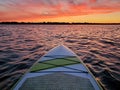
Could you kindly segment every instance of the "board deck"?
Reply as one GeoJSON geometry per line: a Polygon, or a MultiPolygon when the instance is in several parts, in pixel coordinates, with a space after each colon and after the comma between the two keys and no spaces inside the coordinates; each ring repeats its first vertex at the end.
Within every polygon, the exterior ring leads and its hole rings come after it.
{"type": "Polygon", "coordinates": [[[17,83],[13,88],[13,90],[102,90],[102,89],[95,79],[94,77],[83,63],[74,52],[69,49],[65,46],[63,45],[59,45],[51,50],[37,61],[29,70],[17,83]]]}

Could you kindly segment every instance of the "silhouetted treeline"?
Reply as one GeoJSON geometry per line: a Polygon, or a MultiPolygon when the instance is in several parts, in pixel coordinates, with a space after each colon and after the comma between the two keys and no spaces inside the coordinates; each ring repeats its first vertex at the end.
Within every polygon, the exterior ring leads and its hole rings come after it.
{"type": "Polygon", "coordinates": [[[71,23],[65,22],[0,22],[0,24],[69,24],[71,23]]]}
{"type": "Polygon", "coordinates": [[[25,24],[44,24],[42,25],[46,24],[55,25],[57,24],[58,25],[70,24],[71,26],[71,24],[75,25],[79,25],[81,24],[85,25],[83,24],[87,25],[85,24],[90,25],[120,25],[120,23],[93,23],[83,22],[85,23],[75,22],[70,23],[68,22],[0,22],[0,24],[22,24],[20,25],[25,24]]]}

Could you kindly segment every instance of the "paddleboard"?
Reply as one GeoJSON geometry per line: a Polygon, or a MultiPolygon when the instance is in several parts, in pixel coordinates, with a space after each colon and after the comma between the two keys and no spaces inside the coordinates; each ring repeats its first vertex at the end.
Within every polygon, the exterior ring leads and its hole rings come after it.
{"type": "Polygon", "coordinates": [[[18,82],[14,85],[13,90],[102,90],[102,88],[101,87],[92,74],[80,59],[75,53],[65,46],[63,45],[59,45],[52,49],[46,54],[39,59],[29,70],[18,82]]]}

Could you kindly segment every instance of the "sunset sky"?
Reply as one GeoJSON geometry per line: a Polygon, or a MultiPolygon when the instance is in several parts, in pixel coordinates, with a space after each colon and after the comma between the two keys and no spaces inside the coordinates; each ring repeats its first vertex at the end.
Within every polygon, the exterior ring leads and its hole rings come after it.
{"type": "Polygon", "coordinates": [[[10,21],[25,22],[84,22],[101,23],[120,23],[120,0],[0,0],[0,22],[10,21]]]}

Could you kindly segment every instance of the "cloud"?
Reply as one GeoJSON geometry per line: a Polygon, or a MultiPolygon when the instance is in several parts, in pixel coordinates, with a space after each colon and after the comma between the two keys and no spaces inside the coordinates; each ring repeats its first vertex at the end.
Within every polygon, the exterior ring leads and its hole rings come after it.
{"type": "Polygon", "coordinates": [[[96,3],[98,1],[96,0],[90,0],[91,3],[96,3]]]}
{"type": "Polygon", "coordinates": [[[0,20],[18,20],[18,18],[23,19],[28,19],[28,20],[32,18],[50,18],[66,16],[76,16],[83,15],[100,14],[105,13],[120,12],[120,1],[118,0],[1,0],[0,3],[0,20]]]}

